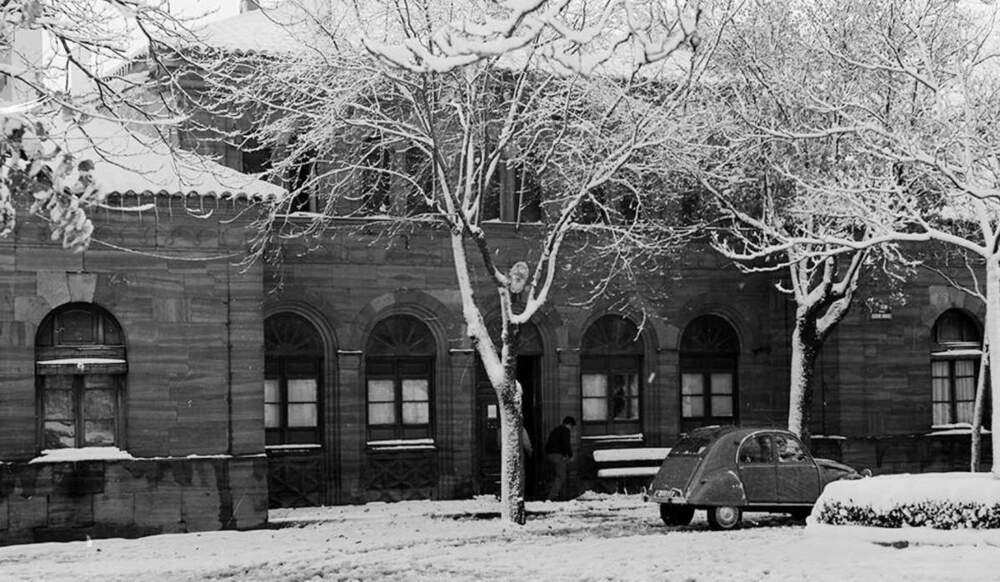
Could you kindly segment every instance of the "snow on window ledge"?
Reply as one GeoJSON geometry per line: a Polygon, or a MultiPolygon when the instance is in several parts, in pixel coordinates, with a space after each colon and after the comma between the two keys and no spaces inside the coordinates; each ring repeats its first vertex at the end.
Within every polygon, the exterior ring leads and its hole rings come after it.
{"type": "Polygon", "coordinates": [[[29,464],[92,461],[137,460],[131,454],[116,447],[105,447],[65,448],[61,449],[47,449],[42,451],[40,456],[30,459],[29,464]]]}
{"type": "Polygon", "coordinates": [[[436,448],[434,439],[399,439],[383,440],[367,441],[366,445],[369,449],[379,451],[396,451],[419,450],[432,450],[436,448]]]}
{"type": "MultiPolygon", "coordinates": [[[[79,366],[84,365],[115,364],[125,364],[126,360],[114,358],[79,357],[81,358],[66,358],[40,361],[36,362],[40,365],[75,365],[79,366]]],[[[102,448],[100,447],[86,447],[89,448],[102,448]]]]}
{"type": "Polygon", "coordinates": [[[963,349],[953,349],[942,351],[932,352],[931,357],[948,358],[973,357],[979,357],[983,354],[980,348],[967,348],[963,349]]]}
{"type": "Polygon", "coordinates": [[[264,448],[267,450],[293,450],[314,449],[318,449],[322,447],[322,445],[317,443],[303,443],[301,444],[290,444],[268,445],[264,448]]]}
{"type": "MultiPolygon", "coordinates": [[[[930,432],[926,433],[929,436],[967,435],[971,435],[972,429],[971,424],[967,423],[954,423],[948,424],[932,425],[930,432]]],[[[991,434],[990,430],[980,426],[980,434],[991,434]]]]}

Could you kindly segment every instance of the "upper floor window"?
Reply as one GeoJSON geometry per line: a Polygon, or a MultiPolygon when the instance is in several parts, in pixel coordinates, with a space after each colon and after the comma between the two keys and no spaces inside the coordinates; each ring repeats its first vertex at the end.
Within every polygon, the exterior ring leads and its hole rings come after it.
{"type": "Polygon", "coordinates": [[[490,183],[483,185],[482,190],[480,216],[481,220],[497,220],[501,222],[526,223],[536,223],[542,221],[541,188],[536,177],[531,171],[519,164],[502,162],[497,167],[490,183]]]}
{"type": "Polygon", "coordinates": [[[643,342],[636,326],[629,320],[617,315],[604,315],[590,326],[584,336],[581,349],[581,388],[583,431],[585,435],[618,434],[632,434],[641,432],[641,403],[643,342]]]}
{"type": "Polygon", "coordinates": [[[726,424],[734,422],[738,416],[737,400],[737,368],[739,349],[739,339],[733,327],[723,318],[713,315],[704,315],[693,320],[683,331],[680,347],[681,395],[682,430],[689,430],[698,426],[716,424],[726,424]]]}
{"type": "Polygon", "coordinates": [[[281,313],[267,318],[264,323],[265,337],[265,396],[264,401],[266,445],[321,444],[320,423],[324,349],[322,339],[312,324],[301,316],[291,313],[281,313]]]}
{"type": "Polygon", "coordinates": [[[111,314],[96,305],[84,303],[71,303],[54,310],[41,323],[36,334],[36,375],[40,449],[98,446],[121,446],[124,437],[122,415],[127,364],[123,334],[120,326],[111,314]]]}
{"type": "MultiPolygon", "coordinates": [[[[950,309],[942,314],[935,323],[933,333],[935,345],[931,355],[932,406],[932,422],[936,427],[963,423],[971,425],[981,356],[981,333],[977,322],[969,315],[959,309],[950,309]]],[[[984,418],[983,426],[988,426],[988,418],[984,418]]],[[[984,405],[984,413],[990,408],[984,405]]]]}
{"type": "Polygon", "coordinates": [[[433,373],[436,344],[428,327],[414,316],[396,315],[380,321],[370,333],[365,352],[368,430],[369,440],[432,438],[433,414],[433,373]]]}

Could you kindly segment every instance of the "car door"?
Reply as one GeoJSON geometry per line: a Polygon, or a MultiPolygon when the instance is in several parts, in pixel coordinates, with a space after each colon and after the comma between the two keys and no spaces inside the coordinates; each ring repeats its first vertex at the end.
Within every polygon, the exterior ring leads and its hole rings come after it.
{"type": "Polygon", "coordinates": [[[738,470],[749,504],[764,504],[776,502],[777,496],[777,478],[774,458],[773,435],[769,433],[754,433],[744,439],[740,446],[738,457],[738,470]]]}
{"type": "Polygon", "coordinates": [[[777,477],[777,500],[781,503],[794,503],[813,504],[820,493],[819,472],[815,463],[803,444],[792,434],[776,433],[774,437],[777,477]]]}

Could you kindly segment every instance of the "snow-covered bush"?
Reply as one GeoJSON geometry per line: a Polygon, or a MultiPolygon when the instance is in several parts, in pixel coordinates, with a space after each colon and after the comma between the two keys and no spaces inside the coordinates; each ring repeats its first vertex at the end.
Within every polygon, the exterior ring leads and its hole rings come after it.
{"type": "Polygon", "coordinates": [[[886,528],[923,527],[938,529],[987,529],[1000,528],[1000,480],[994,480],[989,473],[933,473],[916,475],[892,475],[852,481],[843,481],[830,484],[817,501],[811,517],[815,523],[834,525],[855,525],[886,528]]]}
{"type": "Polygon", "coordinates": [[[27,112],[19,112],[14,114],[0,115],[0,238],[9,235],[15,227],[16,217],[15,201],[21,199],[31,201],[29,212],[50,224],[52,241],[61,241],[64,247],[77,251],[85,249],[90,241],[93,225],[86,211],[90,206],[104,202],[104,193],[99,190],[93,177],[94,163],[90,160],[76,161],[73,155],[62,151],[50,135],[47,122],[27,112]]]}

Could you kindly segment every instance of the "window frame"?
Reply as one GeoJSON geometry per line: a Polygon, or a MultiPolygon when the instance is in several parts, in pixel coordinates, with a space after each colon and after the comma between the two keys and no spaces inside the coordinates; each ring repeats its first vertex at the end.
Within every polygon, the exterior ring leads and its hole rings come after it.
{"type": "Polygon", "coordinates": [[[679,351],[678,368],[678,412],[683,431],[698,425],[723,424],[737,424],[740,418],[739,399],[739,366],[740,344],[738,330],[725,318],[712,312],[697,316],[689,321],[682,334],[679,351]],[[687,374],[700,376],[702,387],[701,398],[702,414],[685,414],[685,398],[698,395],[684,395],[684,379],[687,374]],[[729,415],[719,415],[713,405],[713,399],[729,395],[729,415]],[[716,391],[713,375],[729,375],[729,393],[716,391]]]}
{"type": "MultiPolygon", "coordinates": [[[[982,356],[982,329],[975,317],[958,308],[951,308],[941,313],[935,321],[932,330],[933,349],[930,355],[931,421],[931,428],[941,428],[972,424],[982,356]],[[967,399],[960,399],[958,385],[961,379],[969,379],[972,383],[971,396],[967,399]],[[947,400],[936,399],[935,383],[938,379],[946,381],[947,400]],[[939,406],[946,406],[948,419],[943,423],[935,421],[935,414],[939,406]],[[968,362],[971,368],[971,375],[958,375],[957,368],[959,362],[968,362]],[[935,369],[938,364],[944,364],[948,367],[946,375],[937,375],[935,369]],[[962,403],[969,405],[968,418],[962,418],[959,412],[962,403]],[[945,334],[951,335],[957,332],[954,337],[945,337],[945,334]]],[[[984,400],[982,424],[983,429],[989,428],[991,424],[989,392],[987,388],[984,400]]]]}
{"type": "MultiPolygon", "coordinates": [[[[434,434],[434,356],[408,356],[374,355],[366,357],[365,386],[365,398],[366,428],[369,441],[428,439],[434,434]],[[391,380],[393,384],[393,422],[376,424],[372,422],[370,384],[371,380],[391,380]],[[425,380],[427,384],[427,400],[409,401],[404,399],[403,386],[404,381],[413,379],[425,380]],[[404,406],[405,402],[422,402],[426,405],[427,423],[406,423],[404,417],[404,406]],[[422,373],[411,373],[404,368],[424,368],[422,373]],[[382,370],[392,370],[388,373],[382,370]]],[[[391,401],[374,401],[383,404],[391,401]]]]}
{"type": "Polygon", "coordinates": [[[90,447],[115,447],[124,450],[126,432],[125,395],[128,370],[123,327],[111,313],[96,304],[74,301],[51,310],[40,323],[35,334],[35,398],[36,450],[67,449],[90,447]],[[50,420],[71,420],[74,428],[73,445],[52,447],[48,445],[46,423],[50,420]],[[111,392],[112,412],[110,418],[92,418],[87,415],[87,390],[105,390],[111,392]],[[61,419],[51,418],[45,396],[54,390],[69,391],[71,418],[61,419]],[[87,444],[87,422],[110,419],[112,443],[87,444]],[[70,339],[74,334],[70,331],[71,325],[65,316],[83,312],[90,320],[82,322],[89,327],[90,338],[82,341],[70,339]],[[86,378],[107,375],[111,385],[107,388],[88,388],[86,378]],[[69,378],[70,388],[49,386],[55,377],[69,378]]]}
{"type": "Polygon", "coordinates": [[[265,387],[265,410],[267,405],[277,405],[279,409],[278,426],[268,427],[265,414],[265,446],[322,445],[323,409],[322,405],[323,383],[323,362],[321,356],[309,355],[272,355],[265,358],[265,381],[278,379],[278,401],[268,401],[265,387]],[[288,380],[309,379],[315,380],[315,389],[314,400],[294,403],[312,403],[316,409],[316,423],[310,427],[294,427],[289,424],[289,408],[293,403],[288,400],[288,380]],[[310,374],[288,372],[289,364],[306,364],[314,368],[310,374]],[[300,440],[295,436],[313,432],[312,437],[307,440],[300,440]]]}
{"type": "Polygon", "coordinates": [[[643,412],[645,404],[645,342],[634,322],[618,314],[606,314],[599,317],[588,326],[582,338],[579,384],[581,433],[586,437],[641,434],[643,430],[643,412]],[[623,375],[627,377],[634,375],[636,383],[636,395],[626,397],[636,402],[635,418],[619,419],[614,417],[614,377],[623,375]],[[584,395],[584,378],[589,375],[604,377],[605,393],[604,397],[584,395]],[[589,419],[585,406],[587,400],[604,400],[605,419],[589,419]]]}

